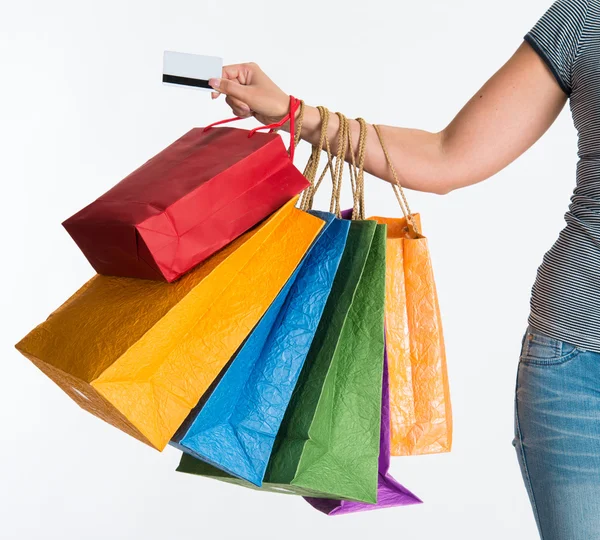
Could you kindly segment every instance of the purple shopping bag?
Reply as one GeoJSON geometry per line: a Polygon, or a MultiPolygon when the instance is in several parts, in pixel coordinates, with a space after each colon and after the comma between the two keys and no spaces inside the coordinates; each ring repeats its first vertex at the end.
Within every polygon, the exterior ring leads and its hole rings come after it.
{"type": "Polygon", "coordinates": [[[382,387],[382,404],[380,438],[379,473],[376,504],[344,500],[305,497],[306,501],[318,510],[328,515],[338,515],[398,506],[406,506],[423,502],[399,483],[388,473],[390,462],[390,409],[387,353],[384,351],[384,365],[382,387]]]}

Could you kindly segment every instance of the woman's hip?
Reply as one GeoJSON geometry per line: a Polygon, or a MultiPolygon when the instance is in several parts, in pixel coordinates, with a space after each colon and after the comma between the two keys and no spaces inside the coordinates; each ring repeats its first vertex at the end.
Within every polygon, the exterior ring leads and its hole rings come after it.
{"type": "Polygon", "coordinates": [[[515,444],[524,479],[543,540],[587,540],[600,539],[600,353],[592,352],[548,336],[529,326],[523,337],[517,379],[515,405],[515,444]]]}

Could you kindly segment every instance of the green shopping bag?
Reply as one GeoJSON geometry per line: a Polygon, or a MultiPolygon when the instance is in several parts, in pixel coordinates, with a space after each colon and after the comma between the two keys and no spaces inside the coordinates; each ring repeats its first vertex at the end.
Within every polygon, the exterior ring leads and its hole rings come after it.
{"type": "Polygon", "coordinates": [[[386,226],[372,221],[352,221],[346,245],[326,307],[274,445],[262,489],[230,475],[188,455],[183,455],[178,471],[210,477],[256,489],[291,493],[306,496],[347,499],[371,503],[377,502],[377,492],[384,340],[385,256],[386,242],[386,226]]]}

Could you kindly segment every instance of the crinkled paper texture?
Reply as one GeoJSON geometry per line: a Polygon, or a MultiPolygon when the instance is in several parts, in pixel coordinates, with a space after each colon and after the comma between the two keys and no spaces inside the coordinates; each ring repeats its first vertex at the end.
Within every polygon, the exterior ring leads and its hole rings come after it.
{"type": "Polygon", "coordinates": [[[318,329],[277,437],[262,488],[258,488],[247,482],[233,477],[187,454],[183,455],[178,470],[211,477],[257,489],[317,497],[340,498],[376,503],[377,497],[384,340],[385,245],[386,228],[372,221],[352,222],[343,256],[318,329]]]}
{"type": "Polygon", "coordinates": [[[208,400],[193,411],[174,438],[172,444],[187,453],[251,483],[261,485],[277,433],[316,331],[333,283],[348,235],[349,223],[335,218],[331,213],[313,212],[326,221],[326,226],[292,276],[235,357],[208,400]]]}
{"type": "Polygon", "coordinates": [[[390,464],[390,432],[389,409],[389,384],[387,354],[384,353],[384,365],[382,399],[381,428],[380,445],[378,491],[376,504],[369,504],[355,501],[315,498],[305,498],[312,506],[320,511],[329,515],[340,515],[392,507],[411,505],[421,503],[422,501],[394,479],[388,472],[390,464]]]}
{"type": "Polygon", "coordinates": [[[437,453],[450,451],[452,442],[452,415],[442,325],[430,254],[426,238],[411,239],[405,234],[406,219],[374,217],[377,222],[388,225],[386,283],[386,334],[389,365],[391,404],[391,455],[409,455],[437,453]]]}
{"type": "Polygon", "coordinates": [[[19,343],[16,347],[82,407],[149,445],[162,450],[263,315],[292,274],[324,224],[322,220],[296,209],[294,198],[260,226],[240,238],[174,284],[129,278],[120,278],[97,275],[19,343]]]}
{"type": "Polygon", "coordinates": [[[279,134],[256,132],[250,138],[247,130],[229,127],[208,128],[194,128],[144,164],[95,201],[64,222],[64,226],[97,272],[106,275],[173,281],[212,255],[271,214],[306,187],[308,182],[292,163],[279,134]]]}

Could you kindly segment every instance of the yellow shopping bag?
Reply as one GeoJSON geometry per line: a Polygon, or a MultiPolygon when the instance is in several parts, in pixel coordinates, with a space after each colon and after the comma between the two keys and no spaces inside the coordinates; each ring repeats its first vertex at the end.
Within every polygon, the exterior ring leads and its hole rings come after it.
{"type": "Polygon", "coordinates": [[[18,344],[17,348],[83,408],[154,448],[162,450],[266,310],[291,275],[324,224],[322,220],[296,209],[294,198],[261,225],[238,239],[178,281],[172,284],[127,278],[96,275],[18,344]]]}

